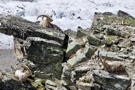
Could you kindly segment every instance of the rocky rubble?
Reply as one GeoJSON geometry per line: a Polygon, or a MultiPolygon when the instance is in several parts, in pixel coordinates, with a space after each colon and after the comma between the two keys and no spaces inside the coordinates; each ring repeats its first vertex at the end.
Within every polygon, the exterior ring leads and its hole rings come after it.
{"type": "MultiPolygon", "coordinates": [[[[79,27],[77,32],[69,30],[63,32],[57,31],[47,28],[41,27],[34,23],[19,18],[15,19],[15,17],[10,16],[0,18],[0,23],[2,23],[0,28],[0,32],[10,35],[14,35],[15,49],[16,56],[21,63],[25,63],[29,66],[33,73],[32,78],[34,78],[28,85],[27,83],[25,88],[22,86],[27,82],[25,82],[18,87],[30,90],[27,87],[29,84],[36,89],[41,90],[47,89],[48,90],[134,90],[135,86],[134,87],[135,64],[134,59],[135,61],[135,19],[131,16],[125,12],[119,11],[117,15],[115,15],[109,12],[101,13],[95,13],[93,23],[91,28],[84,30],[79,27]],[[11,27],[11,22],[13,26],[10,30],[7,28],[11,27]],[[8,24],[7,21],[11,21],[8,24]],[[18,24],[15,23],[18,22],[18,24]]],[[[2,79],[1,84],[4,85],[14,86],[16,84],[14,83],[11,85],[8,81],[2,79]],[[7,84],[4,83],[8,82],[7,84]]],[[[16,87],[10,89],[16,89],[16,87]]],[[[3,86],[2,89],[7,90],[3,88],[3,86]]]]}
{"type": "Polygon", "coordinates": [[[134,81],[130,82],[134,74],[134,60],[135,55],[134,50],[134,39],[133,39],[135,32],[135,26],[134,28],[135,19],[128,14],[122,11],[119,11],[117,16],[109,12],[101,13],[95,13],[95,15],[93,23],[91,29],[88,29],[84,30],[78,29],[76,36],[76,38],[69,34],[70,39],[71,37],[71,41],[69,40],[67,51],[67,62],[64,66],[63,71],[63,79],[70,85],[74,84],[76,85],[76,89],[81,90],[93,90],[93,89],[97,90],[101,89],[102,90],[127,90],[127,88],[132,88],[131,89],[135,86],[131,87],[130,87],[134,81]],[[117,68],[118,65],[118,67],[122,67],[126,70],[123,71],[119,70],[121,68],[117,68]],[[85,51],[87,53],[87,48],[90,48],[89,52],[86,56],[85,51]],[[115,68],[117,72],[114,72],[108,69],[112,69],[115,68]],[[79,53],[83,48],[85,52],[82,51],[81,55],[79,53]]]}

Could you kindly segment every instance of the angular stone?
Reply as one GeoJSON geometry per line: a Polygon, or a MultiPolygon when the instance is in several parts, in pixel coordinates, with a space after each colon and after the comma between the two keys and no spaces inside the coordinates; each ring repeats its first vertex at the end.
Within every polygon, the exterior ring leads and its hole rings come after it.
{"type": "Polygon", "coordinates": [[[76,41],[78,40],[72,38],[71,40],[73,41],[69,42],[66,53],[66,57],[69,58],[71,58],[69,57],[73,55],[81,48],[83,47],[79,44],[80,43],[76,41]]]}
{"type": "Polygon", "coordinates": [[[48,80],[45,82],[45,84],[47,88],[47,89],[51,90],[49,89],[54,90],[68,90],[63,86],[62,85],[62,81],[58,81],[56,80],[55,82],[48,80]]]}
{"type": "Polygon", "coordinates": [[[76,33],[77,35],[76,31],[70,30],[65,30],[64,33],[65,34],[69,36],[70,37],[76,37],[76,33]]]}
{"type": "Polygon", "coordinates": [[[125,31],[119,30],[115,30],[115,28],[111,29],[111,27],[107,29],[106,30],[107,34],[110,35],[115,35],[121,37],[128,37],[129,35],[129,33],[125,31]]]}
{"type": "Polygon", "coordinates": [[[131,42],[135,42],[135,38],[131,38],[131,40],[130,38],[131,42]]]}
{"type": "Polygon", "coordinates": [[[66,62],[68,63],[72,66],[73,66],[78,63],[81,62],[82,62],[89,59],[94,53],[96,50],[96,48],[92,46],[91,46],[87,43],[86,42],[85,48],[83,48],[79,49],[73,57],[66,62]]]}
{"type": "Polygon", "coordinates": [[[89,29],[83,30],[85,29],[78,29],[77,32],[77,38],[84,37],[84,36],[88,36],[90,34],[90,30],[89,29]]]}
{"type": "Polygon", "coordinates": [[[99,46],[104,44],[105,42],[97,38],[93,35],[92,34],[87,37],[87,38],[90,45],[99,46]]]}
{"type": "MultiPolygon", "coordinates": [[[[103,58],[110,60],[120,61],[127,60],[134,60],[135,58],[135,57],[131,55],[127,55],[122,53],[113,52],[109,51],[108,52],[104,50],[101,51],[100,49],[100,56],[103,58]]],[[[98,52],[96,52],[95,55],[98,55],[98,52]]]]}
{"type": "Polygon", "coordinates": [[[8,35],[13,35],[15,39],[16,38],[20,38],[24,40],[26,40],[27,37],[39,37],[44,38],[49,40],[53,40],[59,42],[60,44],[64,44],[63,40],[65,39],[65,33],[64,35],[62,31],[61,31],[50,29],[51,28],[42,27],[37,24],[26,20],[20,17],[13,16],[7,15],[9,16],[1,16],[0,19],[1,20],[0,23],[1,23],[0,28],[0,32],[8,35]]]}
{"type": "Polygon", "coordinates": [[[121,10],[119,10],[117,14],[119,17],[128,18],[135,19],[135,18],[126,12],[125,12],[121,10]]]}
{"type": "Polygon", "coordinates": [[[77,87],[78,85],[79,90],[100,90],[100,86],[95,84],[96,85],[93,84],[81,82],[77,82],[77,87]]]}
{"type": "Polygon", "coordinates": [[[122,76],[116,75],[118,74],[113,74],[103,71],[99,70],[101,71],[97,70],[95,70],[93,76],[95,80],[96,83],[100,84],[103,89],[108,90],[125,90],[129,87],[130,83],[131,83],[129,78],[122,76]]]}
{"type": "Polygon", "coordinates": [[[94,17],[94,20],[92,24],[92,29],[94,32],[101,33],[105,33],[107,29],[108,34],[119,35],[117,36],[127,37],[129,36],[129,32],[130,32],[134,33],[135,19],[131,18],[131,17],[126,15],[124,16],[122,13],[122,16],[120,16],[112,14],[96,13],[94,17]],[[108,27],[103,27],[106,26],[108,27]],[[125,17],[126,16],[126,19],[125,17]]]}
{"type": "Polygon", "coordinates": [[[0,79],[0,90],[37,90],[35,87],[30,84],[32,83],[26,82],[22,84],[22,83],[12,79],[11,80],[1,81],[0,79]]]}
{"type": "Polygon", "coordinates": [[[131,90],[135,90],[135,75],[133,75],[131,81],[131,90]]]}
{"type": "MultiPolygon", "coordinates": [[[[100,56],[106,59],[111,60],[123,61],[123,58],[119,57],[117,53],[113,52],[108,51],[110,52],[105,51],[101,50],[103,51],[100,50],[100,56]]],[[[98,55],[98,52],[94,53],[97,55],[98,55]]]]}
{"type": "Polygon", "coordinates": [[[37,37],[30,37],[26,39],[28,40],[27,41],[31,42],[31,45],[26,48],[27,58],[27,59],[31,61],[36,65],[36,69],[34,70],[35,72],[38,71],[38,73],[40,72],[40,74],[39,73],[38,76],[38,77],[45,76],[46,78],[48,74],[52,76],[50,77],[54,77],[57,76],[55,77],[60,78],[61,73],[62,69],[61,63],[63,62],[63,49],[61,44],[55,41],[51,40],[49,40],[37,37]],[[41,76],[39,76],[40,75],[41,74],[41,76]]]}

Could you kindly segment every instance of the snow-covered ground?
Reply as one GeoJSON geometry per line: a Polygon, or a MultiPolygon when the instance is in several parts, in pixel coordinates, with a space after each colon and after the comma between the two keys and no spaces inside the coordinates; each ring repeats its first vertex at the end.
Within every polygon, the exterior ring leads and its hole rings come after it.
{"type": "Polygon", "coordinates": [[[36,0],[33,2],[22,2],[9,0],[0,0],[0,13],[5,14],[11,14],[21,16],[27,19],[32,21],[36,21],[36,17],[41,14],[46,14],[50,15],[54,19],[53,23],[57,24],[59,26],[63,29],[65,30],[68,29],[76,30],[78,26],[81,26],[82,28],[86,28],[90,27],[93,18],[94,12],[103,12],[107,11],[115,13],[117,13],[118,10],[123,10],[134,16],[135,16],[135,0],[36,0]]]}
{"type": "Polygon", "coordinates": [[[41,14],[46,14],[51,15],[54,21],[52,22],[57,25],[63,29],[64,30],[70,29],[75,30],[77,30],[77,27],[80,26],[85,29],[90,27],[93,19],[94,12],[103,12],[107,11],[108,12],[113,12],[115,15],[119,9],[127,12],[133,16],[135,17],[135,0],[36,0],[33,2],[24,2],[9,0],[0,0],[0,14],[10,14],[19,16],[24,17],[24,18],[34,22],[35,20],[36,22],[36,17],[41,14]]]}
{"type": "MultiPolygon", "coordinates": [[[[12,49],[14,48],[13,37],[14,36],[10,36],[0,33],[0,49],[12,49]]],[[[1,51],[2,50],[0,50],[0,51],[1,51]]]]}

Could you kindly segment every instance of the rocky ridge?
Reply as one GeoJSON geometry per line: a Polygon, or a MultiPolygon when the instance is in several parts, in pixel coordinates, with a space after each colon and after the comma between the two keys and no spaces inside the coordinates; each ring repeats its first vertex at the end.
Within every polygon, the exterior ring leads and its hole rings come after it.
{"type": "MultiPolygon", "coordinates": [[[[0,19],[1,26],[0,27],[0,32],[5,34],[14,36],[15,48],[15,52],[19,62],[27,64],[33,72],[32,78],[35,78],[31,83],[25,82],[16,87],[15,83],[18,82],[11,78],[8,80],[4,80],[2,77],[1,85],[9,85],[9,89],[13,90],[17,88],[23,88],[27,90],[29,87],[40,90],[44,90],[45,88],[48,90],[134,90],[135,86],[134,85],[135,53],[135,19],[131,16],[125,12],[119,11],[117,15],[115,15],[109,12],[101,13],[95,13],[93,23],[91,28],[86,30],[79,28],[77,32],[72,31],[68,30],[64,32],[59,31],[55,31],[51,29],[38,26],[37,24],[27,21],[21,18],[11,16],[3,17],[3,15],[0,19]],[[11,84],[10,80],[14,80],[15,82],[11,84]]],[[[0,88],[1,89],[7,90],[7,88],[1,87],[0,88]]]]}

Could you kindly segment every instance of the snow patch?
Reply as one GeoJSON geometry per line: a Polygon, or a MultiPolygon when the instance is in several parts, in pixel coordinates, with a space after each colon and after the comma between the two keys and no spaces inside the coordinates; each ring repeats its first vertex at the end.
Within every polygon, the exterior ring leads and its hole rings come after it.
{"type": "Polygon", "coordinates": [[[14,47],[13,36],[10,36],[0,33],[0,49],[13,49],[14,47]]]}
{"type": "Polygon", "coordinates": [[[28,20],[36,22],[36,17],[41,14],[46,14],[50,15],[54,19],[53,23],[57,25],[63,29],[64,30],[70,29],[73,30],[77,30],[77,27],[80,26],[83,28],[89,28],[91,25],[93,18],[94,12],[110,12],[117,13],[118,10],[123,10],[127,12],[135,17],[135,9],[134,4],[135,6],[135,0],[129,0],[127,3],[127,0],[36,0],[33,2],[26,2],[7,0],[1,0],[0,3],[0,14],[10,14],[19,16],[23,17],[28,20]]]}

